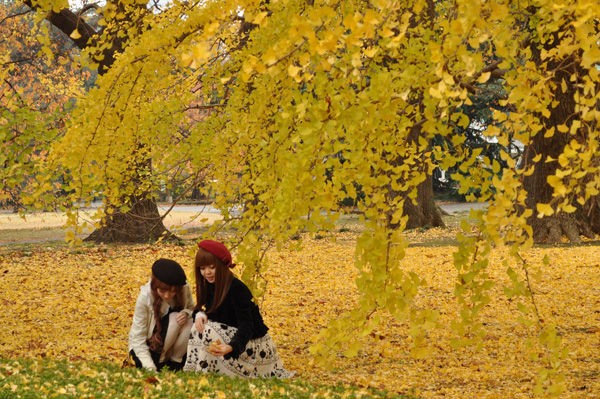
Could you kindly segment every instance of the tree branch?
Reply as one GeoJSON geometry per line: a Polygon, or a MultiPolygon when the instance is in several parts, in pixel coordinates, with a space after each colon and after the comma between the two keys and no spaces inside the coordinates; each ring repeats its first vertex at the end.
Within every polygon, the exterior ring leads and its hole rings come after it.
{"type": "MultiPolygon", "coordinates": [[[[79,32],[80,37],[76,39],[72,39],[77,47],[80,49],[87,47],[92,36],[96,35],[97,33],[89,24],[78,15],[68,9],[64,9],[58,12],[50,11],[47,18],[49,22],[68,36],[71,37],[72,32],[76,30],[79,32]]],[[[39,7],[30,0],[24,0],[24,4],[34,10],[39,10],[39,7]]],[[[80,10],[80,14],[84,12],[80,10]]],[[[82,9],[87,11],[87,8],[82,9]]]]}

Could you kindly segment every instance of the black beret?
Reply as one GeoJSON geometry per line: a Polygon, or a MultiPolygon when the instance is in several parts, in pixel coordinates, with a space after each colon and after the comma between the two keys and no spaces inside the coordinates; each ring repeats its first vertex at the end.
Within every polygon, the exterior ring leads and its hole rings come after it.
{"type": "Polygon", "coordinates": [[[161,258],[154,262],[152,266],[152,273],[157,279],[166,284],[173,286],[182,286],[186,284],[186,276],[184,271],[182,267],[176,261],[168,259],[161,258]]]}

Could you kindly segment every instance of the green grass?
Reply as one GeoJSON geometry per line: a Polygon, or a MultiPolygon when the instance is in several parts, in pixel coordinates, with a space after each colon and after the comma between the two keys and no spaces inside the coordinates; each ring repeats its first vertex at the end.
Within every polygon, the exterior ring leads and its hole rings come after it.
{"type": "Polygon", "coordinates": [[[357,387],[312,385],[296,378],[286,380],[274,379],[241,379],[209,374],[201,374],[181,372],[175,373],[170,371],[155,373],[133,368],[121,368],[117,365],[109,363],[71,362],[46,359],[35,360],[29,359],[0,359],[0,399],[77,398],[196,398],[200,399],[225,398],[290,398],[298,399],[309,398],[401,398],[408,399],[412,397],[387,392],[357,387]]]}

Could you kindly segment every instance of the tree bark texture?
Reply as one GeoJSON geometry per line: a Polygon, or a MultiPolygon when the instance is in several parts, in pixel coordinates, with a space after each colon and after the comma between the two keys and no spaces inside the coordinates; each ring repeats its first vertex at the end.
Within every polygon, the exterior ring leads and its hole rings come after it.
{"type": "Polygon", "coordinates": [[[441,211],[434,201],[432,176],[428,176],[426,180],[418,186],[417,204],[413,204],[411,201],[407,200],[404,205],[404,214],[408,216],[407,229],[412,229],[420,227],[446,227],[442,217],[441,211]]]}
{"type": "MultiPolygon", "coordinates": [[[[408,218],[406,229],[412,229],[422,227],[445,227],[440,208],[435,204],[433,188],[433,175],[424,170],[425,177],[424,181],[417,185],[416,190],[417,190],[416,203],[413,203],[406,192],[402,192],[394,191],[391,187],[387,190],[389,198],[396,198],[400,196],[404,196],[403,214],[409,217],[408,218]]],[[[406,142],[417,147],[421,133],[421,124],[417,123],[411,127],[406,142]]],[[[390,162],[397,166],[401,165],[405,161],[403,157],[392,154],[383,154],[384,157],[390,155],[397,158],[390,162]]],[[[387,216],[388,223],[388,227],[393,229],[398,227],[391,222],[394,211],[392,208],[387,216]]],[[[427,162],[422,162],[422,165],[427,165],[427,162]]]]}
{"type": "MultiPolygon", "coordinates": [[[[548,176],[555,175],[558,165],[556,160],[570,141],[574,139],[584,143],[587,137],[587,132],[582,127],[576,135],[568,133],[561,133],[556,130],[552,137],[544,137],[544,132],[554,127],[561,125],[571,126],[572,120],[576,119],[576,83],[571,81],[572,75],[581,76],[582,72],[576,54],[558,62],[550,63],[545,67],[554,74],[552,78],[556,88],[554,100],[558,101],[558,105],[550,110],[550,115],[546,118],[540,118],[544,126],[543,130],[536,135],[525,151],[524,159],[525,165],[531,165],[535,156],[542,153],[542,159],[535,164],[533,175],[525,177],[523,183],[527,193],[526,206],[534,212],[528,221],[533,230],[534,242],[541,244],[553,244],[562,242],[564,238],[573,243],[579,243],[582,235],[591,238],[600,232],[600,203],[598,197],[593,198],[582,206],[573,200],[572,205],[578,209],[572,213],[560,213],[541,218],[537,217],[536,207],[537,203],[549,203],[552,199],[553,189],[547,182],[548,176]],[[568,84],[565,92],[561,91],[561,84],[564,80],[568,84]],[[554,161],[546,162],[550,156],[554,161]]],[[[539,48],[532,48],[535,60],[540,66],[539,48]]],[[[548,50],[555,41],[545,45],[548,50]]]]}
{"type": "MultiPolygon", "coordinates": [[[[93,58],[98,62],[98,73],[102,75],[108,71],[114,63],[116,54],[123,51],[127,44],[126,39],[120,32],[128,27],[134,27],[139,33],[145,29],[143,22],[144,14],[148,12],[144,3],[136,4],[137,9],[126,9],[123,3],[117,0],[113,4],[119,12],[120,20],[113,24],[113,28],[96,31],[77,14],[67,8],[57,12],[50,12],[47,17],[48,21],[68,36],[76,29],[81,36],[73,41],[81,50],[102,42],[109,43],[94,52],[93,58]]],[[[148,242],[155,241],[160,238],[172,239],[176,237],[166,229],[160,216],[157,204],[155,200],[143,193],[138,196],[130,199],[129,203],[133,204],[130,210],[124,213],[117,210],[109,204],[105,204],[108,211],[101,227],[94,231],[84,240],[98,242],[148,242]]],[[[30,0],[24,0],[25,4],[34,10],[37,6],[30,0]]],[[[151,160],[146,160],[138,163],[142,165],[148,164],[151,160]]]]}
{"type": "MultiPolygon", "coordinates": [[[[70,37],[70,36],[75,29],[79,32],[80,37],[76,39],[71,39],[79,49],[85,48],[89,43],[90,38],[96,34],[93,28],[83,20],[80,16],[68,9],[64,9],[58,12],[50,11],[46,18],[52,25],[70,37]]],[[[24,4],[33,9],[37,9],[37,6],[33,4],[31,0],[23,0],[24,4]]]]}
{"type": "Polygon", "coordinates": [[[155,201],[151,199],[134,199],[136,201],[128,212],[116,212],[106,216],[101,227],[92,232],[84,241],[100,243],[139,243],[154,242],[160,239],[165,240],[175,240],[178,238],[167,230],[159,213],[157,205],[155,201]]]}

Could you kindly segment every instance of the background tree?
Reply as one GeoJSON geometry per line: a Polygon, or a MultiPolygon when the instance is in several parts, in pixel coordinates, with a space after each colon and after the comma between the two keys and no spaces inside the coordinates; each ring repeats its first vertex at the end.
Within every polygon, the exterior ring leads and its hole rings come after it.
{"type": "MultiPolygon", "coordinates": [[[[507,147],[500,145],[495,137],[488,137],[484,131],[491,125],[501,128],[502,124],[494,119],[494,111],[509,113],[508,107],[499,105],[501,101],[506,99],[507,95],[504,89],[504,81],[502,77],[505,71],[498,69],[493,69],[496,76],[491,75],[487,82],[476,84],[469,88],[471,105],[462,105],[462,111],[470,120],[466,127],[455,126],[456,134],[465,135],[465,142],[461,145],[467,149],[481,151],[480,155],[500,163],[500,174],[508,165],[503,159],[502,153],[506,153],[515,160],[520,160],[523,152],[523,144],[510,139],[507,147]]],[[[467,179],[470,174],[468,170],[462,170],[461,165],[457,164],[447,170],[435,169],[433,181],[434,193],[440,197],[464,201],[475,201],[478,196],[477,188],[473,191],[461,191],[459,185],[452,175],[457,174],[467,179]]],[[[454,146],[442,137],[436,137],[433,145],[448,146],[451,150],[454,146]]],[[[499,61],[493,60],[489,68],[493,68],[494,63],[498,65],[499,61]]]]}
{"type": "MultiPolygon", "coordinates": [[[[553,210],[540,210],[546,217],[540,218],[533,214],[528,221],[532,227],[535,241],[541,243],[559,243],[564,236],[571,242],[579,243],[581,235],[592,238],[600,232],[600,208],[597,173],[600,159],[597,154],[598,136],[598,117],[593,115],[598,111],[598,46],[585,44],[585,39],[598,37],[598,19],[592,24],[583,23],[584,17],[575,12],[563,11],[555,14],[531,4],[527,9],[527,42],[532,64],[538,75],[537,82],[529,83],[537,98],[544,101],[545,108],[534,113],[538,120],[527,149],[525,163],[534,166],[532,175],[524,177],[524,185],[528,195],[526,203],[530,209],[536,209],[538,204],[550,204],[553,210]],[[546,22],[549,26],[540,32],[539,26],[546,22]],[[540,82],[544,82],[545,88],[540,88],[540,82]]],[[[526,101],[519,97],[516,101],[526,101]]]]}
{"type": "MultiPolygon", "coordinates": [[[[160,191],[176,189],[183,196],[197,188],[204,176],[204,167],[190,169],[190,150],[181,147],[181,142],[187,138],[190,125],[214,106],[214,92],[206,97],[204,91],[211,91],[198,82],[198,76],[178,67],[178,47],[199,29],[205,29],[206,20],[185,22],[186,15],[196,4],[173,7],[126,1],[115,1],[94,9],[101,17],[98,27],[88,24],[87,8],[74,12],[57,3],[49,13],[49,20],[74,39],[76,44],[84,50],[82,60],[99,71],[98,88],[81,101],[75,116],[83,122],[76,119],[65,138],[55,145],[53,161],[46,169],[77,170],[68,186],[74,204],[86,206],[99,195],[103,200],[103,206],[94,216],[96,230],[86,239],[101,242],[143,242],[172,237],[164,226],[156,204],[156,198],[160,191]],[[81,145],[75,153],[70,147],[74,137],[81,145]],[[168,24],[172,36],[162,39],[163,31],[168,24]],[[164,139],[164,148],[157,148],[157,139],[164,139]],[[132,49],[126,57],[123,53],[130,45],[132,49]],[[124,57],[124,61],[115,66],[118,57],[124,57]],[[137,108],[132,104],[147,104],[147,107],[137,108]],[[165,109],[165,102],[171,102],[171,109],[165,109]],[[156,39],[155,43],[147,47],[148,42],[156,39]],[[203,95],[194,95],[199,90],[203,95]]],[[[244,42],[249,25],[239,15],[229,15],[222,17],[236,30],[233,35],[239,36],[237,46],[244,42]]],[[[90,224],[83,221],[77,207],[70,207],[69,213],[71,224],[78,230],[90,224]]],[[[43,10],[48,4],[25,2],[32,7],[43,10]]]]}
{"type": "MultiPolygon", "coordinates": [[[[52,13],[49,19],[76,40],[77,45],[88,50],[86,56],[97,65],[100,73],[105,74],[114,63],[114,55],[120,52],[139,35],[143,33],[143,29],[152,29],[153,23],[161,20],[164,15],[158,16],[160,10],[154,5],[155,14],[149,14],[143,4],[137,3],[131,5],[127,2],[109,2],[106,6],[98,10],[104,17],[103,27],[95,29],[87,24],[80,12],[71,12],[67,9],[52,13]],[[148,22],[155,17],[155,22],[148,22]],[[115,18],[114,24],[110,18],[115,18]]],[[[121,197],[104,197],[104,209],[109,212],[97,215],[102,220],[102,224],[88,239],[99,241],[145,241],[159,238],[166,233],[154,200],[156,185],[150,185],[150,191],[146,192],[137,191],[134,195],[126,194],[121,197]]],[[[433,203],[430,176],[420,189],[420,195],[405,204],[411,227],[426,225],[443,225],[439,211],[433,203]]],[[[131,176],[132,182],[129,187],[145,187],[139,183],[144,180],[152,166],[152,159],[143,159],[134,163],[140,168],[139,176],[131,176]]],[[[241,39],[236,39],[240,47],[245,41],[245,35],[253,25],[245,20],[241,14],[229,18],[236,22],[237,32],[241,39]]],[[[74,190],[77,196],[98,191],[105,192],[97,187],[74,190]]],[[[191,181],[197,180],[197,175],[190,173],[191,181]]],[[[177,126],[172,126],[172,130],[182,130],[177,126]]],[[[186,183],[183,192],[188,192],[186,183]]],[[[137,150],[131,153],[144,153],[137,150]]],[[[236,48],[227,48],[230,52],[236,48]]]]}
{"type": "MultiPolygon", "coordinates": [[[[91,201],[100,196],[105,203],[95,216],[100,222],[87,239],[99,242],[138,242],[151,241],[170,236],[164,225],[155,200],[157,182],[151,183],[145,178],[151,174],[152,162],[135,132],[129,131],[123,122],[124,110],[115,110],[114,114],[94,119],[104,123],[88,125],[88,141],[70,162],[59,162],[59,168],[69,173],[89,165],[100,170],[93,177],[89,175],[88,186],[76,172],[66,188],[71,194],[73,204],[89,205],[91,201]],[[106,157],[121,157],[118,153],[113,152],[115,147],[123,149],[126,154],[121,170],[106,168],[106,157]],[[99,148],[105,145],[107,152],[96,153],[100,158],[91,155],[87,148],[94,146],[99,148]],[[95,140],[99,136],[108,140],[95,140]]],[[[80,11],[73,12],[67,8],[50,11],[48,20],[71,37],[79,48],[84,50],[84,62],[97,70],[101,77],[109,71],[118,55],[147,28],[144,19],[153,14],[144,2],[107,2],[103,7],[83,7],[80,11]],[[96,15],[102,16],[100,22],[96,15]]],[[[71,224],[79,230],[87,225],[80,219],[77,207],[72,206],[69,211],[71,224]]],[[[135,90],[139,89],[134,80],[126,99],[133,102],[145,100],[136,97],[135,90]]],[[[55,160],[63,156],[60,144],[70,141],[72,136],[68,133],[66,138],[55,145],[55,160]]],[[[115,108],[114,98],[108,97],[102,103],[103,107],[115,108]]],[[[28,6],[38,8],[44,5],[27,1],[28,6]]],[[[86,106],[82,104],[81,109],[85,110],[86,106]]],[[[127,117],[137,118],[134,114],[127,117]]],[[[98,110],[92,105],[93,111],[98,110]]],[[[81,131],[75,131],[76,136],[81,131]]]]}
{"type": "MultiPolygon", "coordinates": [[[[51,143],[64,132],[64,120],[73,100],[91,80],[90,72],[82,69],[74,60],[77,55],[77,49],[73,48],[71,40],[47,23],[39,25],[35,23],[33,14],[29,8],[9,2],[0,2],[0,45],[3,56],[0,89],[0,187],[0,204],[12,206],[15,211],[23,209],[25,205],[22,200],[25,193],[30,193],[34,182],[41,172],[36,168],[46,156],[51,143]],[[47,38],[43,46],[38,39],[47,38]]],[[[47,188],[60,199],[60,180],[62,176],[54,174],[49,180],[50,184],[47,188]]],[[[54,205],[42,203],[41,207],[54,205]]]]}

